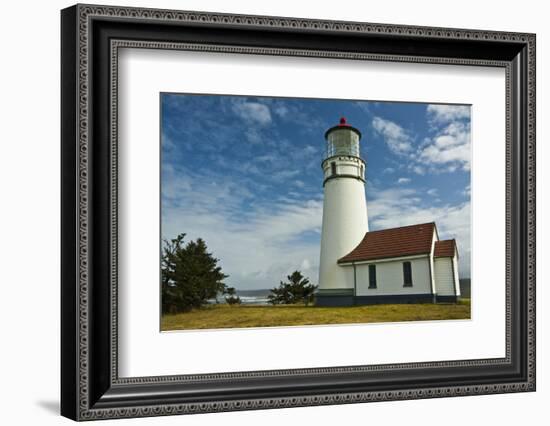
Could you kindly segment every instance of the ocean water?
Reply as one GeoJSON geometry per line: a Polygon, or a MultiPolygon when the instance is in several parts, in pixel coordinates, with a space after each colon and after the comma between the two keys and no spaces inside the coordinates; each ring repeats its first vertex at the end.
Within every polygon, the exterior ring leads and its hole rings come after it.
{"type": "MultiPolygon", "coordinates": [[[[237,290],[237,295],[241,300],[241,304],[246,305],[269,305],[268,296],[270,294],[269,290],[237,290]]],[[[208,300],[208,303],[216,304],[214,303],[226,304],[224,295],[218,297],[217,301],[213,299],[208,300]]]]}
{"type": "Polygon", "coordinates": [[[265,305],[269,304],[267,296],[262,297],[260,296],[239,296],[241,300],[241,304],[252,305],[265,305]]]}

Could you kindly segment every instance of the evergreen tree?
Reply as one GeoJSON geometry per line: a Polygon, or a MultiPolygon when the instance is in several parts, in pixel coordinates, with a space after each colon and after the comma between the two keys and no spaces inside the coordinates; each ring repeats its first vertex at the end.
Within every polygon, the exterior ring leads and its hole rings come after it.
{"type": "Polygon", "coordinates": [[[162,295],[162,307],[163,313],[185,312],[194,308],[198,308],[206,304],[208,299],[214,298],[220,293],[224,293],[226,288],[223,280],[228,277],[217,264],[218,260],[209,253],[205,242],[200,238],[195,241],[184,243],[185,234],[181,234],[169,241],[165,240],[162,253],[161,269],[162,295]]]}
{"type": "Polygon", "coordinates": [[[274,304],[289,304],[304,303],[306,306],[313,301],[314,292],[318,286],[311,284],[308,278],[304,277],[300,271],[295,271],[287,277],[288,282],[281,281],[279,287],[271,289],[271,293],[268,297],[269,303],[274,304]]]}
{"type": "Polygon", "coordinates": [[[241,304],[241,300],[240,297],[236,296],[236,289],[233,287],[227,287],[225,293],[228,296],[225,299],[227,304],[232,305],[237,304],[241,304]]]}

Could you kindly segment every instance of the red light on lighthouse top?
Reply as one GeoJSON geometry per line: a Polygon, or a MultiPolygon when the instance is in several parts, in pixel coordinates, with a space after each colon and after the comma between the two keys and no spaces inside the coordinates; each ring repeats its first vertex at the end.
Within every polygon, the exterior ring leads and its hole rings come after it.
{"type": "Polygon", "coordinates": [[[344,116],[341,116],[338,124],[328,129],[325,133],[325,138],[327,138],[330,133],[337,130],[345,128],[346,130],[350,130],[354,132],[361,138],[361,132],[357,129],[349,124],[344,116]]]}

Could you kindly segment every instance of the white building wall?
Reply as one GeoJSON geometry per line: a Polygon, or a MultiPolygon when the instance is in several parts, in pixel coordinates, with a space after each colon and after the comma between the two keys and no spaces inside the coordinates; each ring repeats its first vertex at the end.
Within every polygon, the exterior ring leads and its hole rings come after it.
{"type": "MultiPolygon", "coordinates": [[[[336,177],[325,181],[324,194],[319,279],[319,289],[354,288],[353,272],[341,267],[337,263],[338,259],[347,254],[359,244],[368,230],[368,222],[365,189],[363,181],[352,177],[336,177]]],[[[342,167],[350,168],[348,173],[357,176],[361,171],[361,167],[364,163],[360,160],[351,161],[344,156],[341,161],[336,156],[338,174],[342,173],[342,167]]],[[[326,161],[324,165],[325,176],[330,173],[330,161],[326,161]]]]}
{"type": "Polygon", "coordinates": [[[436,283],[435,279],[435,275],[433,272],[435,269],[434,257],[435,247],[435,243],[439,240],[437,232],[435,226],[434,227],[434,228],[432,240],[432,245],[430,253],[430,260],[429,258],[432,273],[431,276],[431,286],[432,292],[433,294],[437,293],[436,283]]]}
{"type": "Polygon", "coordinates": [[[456,296],[460,296],[461,295],[460,291],[460,287],[458,269],[458,258],[455,253],[455,255],[453,258],[454,273],[455,281],[455,291],[456,296]]]}
{"type": "MultiPolygon", "coordinates": [[[[429,255],[424,257],[409,259],[405,258],[387,261],[382,261],[360,264],[356,265],[356,296],[423,294],[431,294],[430,261],[429,255]],[[411,265],[413,284],[411,287],[404,287],[403,264],[404,261],[410,261],[411,265]],[[372,289],[368,288],[369,284],[368,267],[369,264],[376,264],[377,288],[372,289]]],[[[345,266],[341,269],[349,269],[353,270],[353,266],[345,266]]]]}
{"type": "Polygon", "coordinates": [[[434,276],[435,278],[437,295],[444,296],[455,296],[456,287],[455,282],[455,275],[453,269],[453,263],[454,259],[449,257],[434,258],[434,276]]]}
{"type": "Polygon", "coordinates": [[[339,269],[343,269],[343,274],[341,270],[338,276],[341,276],[343,281],[341,282],[344,282],[346,286],[345,288],[354,288],[354,273],[353,268],[341,268],[339,269]]]}

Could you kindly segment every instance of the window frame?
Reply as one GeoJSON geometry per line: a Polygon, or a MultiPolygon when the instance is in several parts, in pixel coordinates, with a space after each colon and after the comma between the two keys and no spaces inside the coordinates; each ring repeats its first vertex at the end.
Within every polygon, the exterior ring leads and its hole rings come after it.
{"type": "Polygon", "coordinates": [[[368,267],[368,288],[370,289],[374,289],[378,288],[377,285],[377,281],[376,264],[369,264],[368,267]],[[374,279],[370,278],[374,275],[374,279]],[[372,274],[371,276],[371,272],[375,272],[372,274]]]}
{"type": "Polygon", "coordinates": [[[412,265],[412,261],[405,261],[402,263],[403,275],[403,287],[413,287],[412,265]],[[408,272],[408,276],[410,279],[408,283],[407,279],[407,271],[408,272]],[[406,270],[408,265],[408,271],[406,270]]]}

